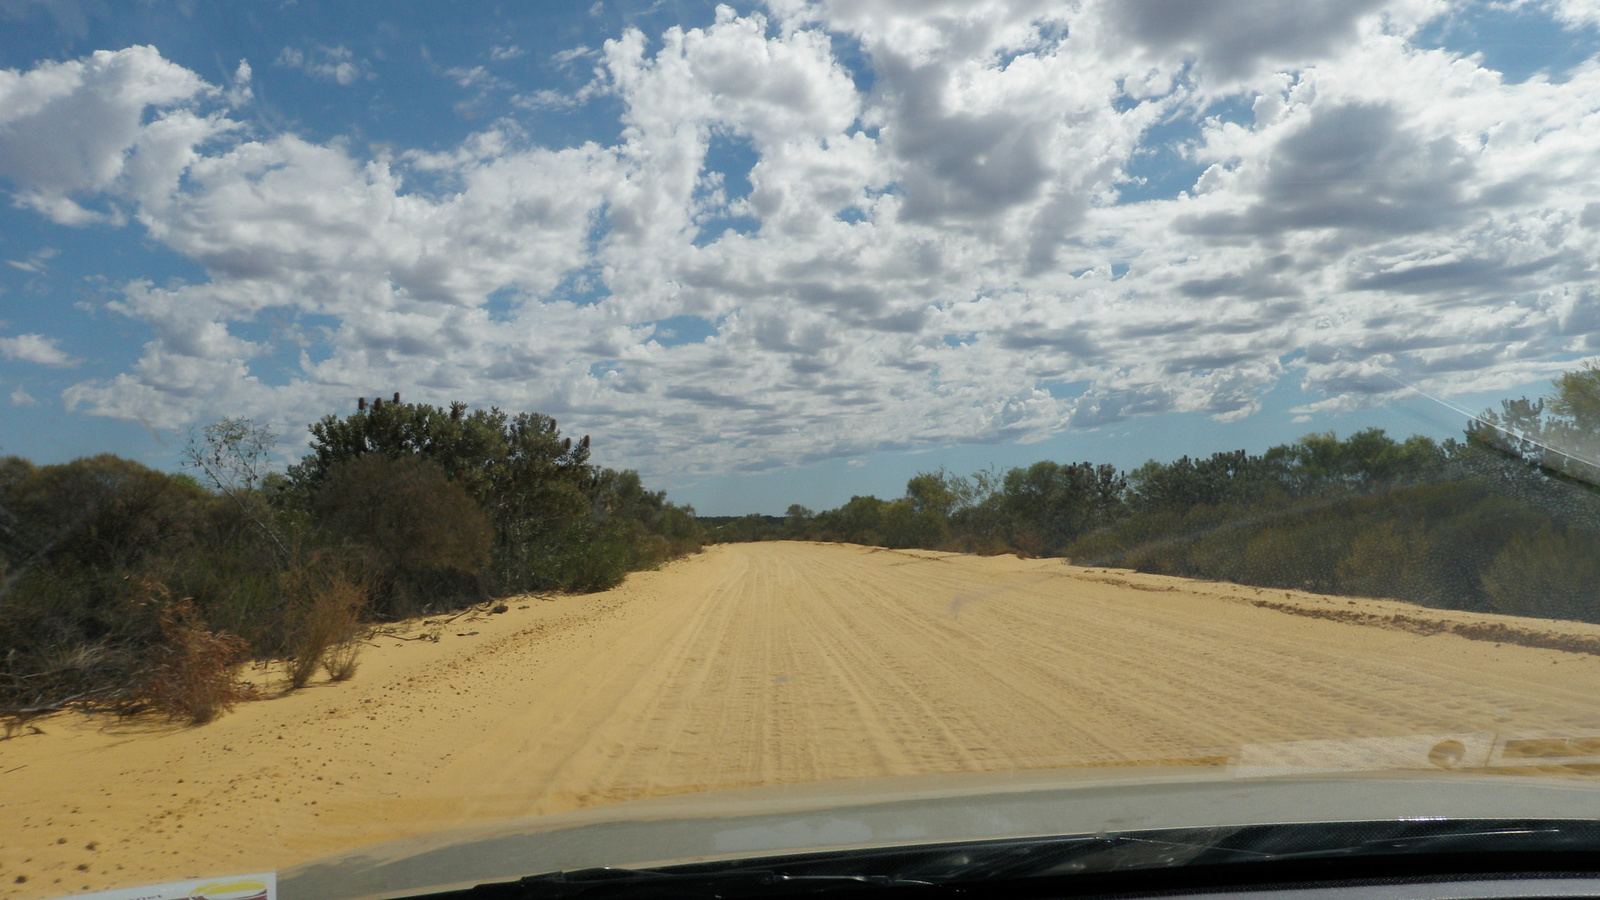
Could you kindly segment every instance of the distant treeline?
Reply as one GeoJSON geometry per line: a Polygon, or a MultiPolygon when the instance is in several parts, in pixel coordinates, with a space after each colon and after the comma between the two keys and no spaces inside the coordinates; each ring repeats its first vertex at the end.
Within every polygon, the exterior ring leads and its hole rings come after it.
{"type": "Polygon", "coordinates": [[[336,679],[354,672],[353,640],[364,623],[457,608],[491,596],[545,589],[592,591],[616,585],[626,573],[699,549],[704,535],[691,510],[643,487],[637,474],[590,464],[590,440],[563,438],[550,416],[401,403],[397,398],[310,425],[312,452],[285,473],[270,473],[267,456],[276,437],[245,419],[223,420],[194,435],[187,453],[190,474],[167,474],[109,454],[41,467],[17,457],[0,458],[0,714],[25,715],[70,704],[128,712],[151,708],[200,721],[242,696],[236,673],[247,659],[288,658],[294,687],[324,667],[336,679]]]}
{"type": "Polygon", "coordinates": [[[1600,370],[1589,368],[1563,376],[1549,401],[1509,401],[1471,423],[1462,440],[1393,439],[1377,428],[1350,435],[1314,434],[1256,455],[1238,451],[1143,465],[1128,473],[1106,464],[1040,462],[1030,466],[960,476],[943,470],[916,474],[900,499],[854,496],[839,508],[816,512],[795,504],[784,517],[746,516],[708,529],[711,541],[802,539],[982,553],[1071,558],[1074,562],[1253,585],[1349,595],[1389,597],[1437,607],[1600,622],[1600,495],[1595,489],[1600,428],[1600,370]]]}

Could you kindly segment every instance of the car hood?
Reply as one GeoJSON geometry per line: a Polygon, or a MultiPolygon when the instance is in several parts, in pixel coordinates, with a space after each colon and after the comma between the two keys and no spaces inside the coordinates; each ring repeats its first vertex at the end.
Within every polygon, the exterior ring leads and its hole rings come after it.
{"type": "Polygon", "coordinates": [[[718,791],[620,803],[397,840],[315,861],[278,873],[278,891],[282,900],[347,900],[409,896],[557,871],[605,867],[641,868],[678,863],[820,851],[1061,835],[1100,835],[1173,828],[1437,819],[1600,819],[1600,784],[1578,780],[1426,771],[1244,776],[1218,768],[1080,769],[868,779],[718,791]]]}

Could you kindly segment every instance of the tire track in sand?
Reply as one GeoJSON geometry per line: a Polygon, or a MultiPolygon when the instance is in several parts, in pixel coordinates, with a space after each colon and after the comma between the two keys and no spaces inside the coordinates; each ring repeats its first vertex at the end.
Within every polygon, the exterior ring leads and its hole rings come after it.
{"type": "Polygon", "coordinates": [[[666,793],[815,779],[1044,766],[1121,764],[1223,755],[1247,743],[1452,731],[1600,731],[1600,706],[1588,688],[1600,672],[1600,660],[1565,653],[1386,630],[1291,615],[1216,596],[1106,584],[1057,561],[990,560],[798,543],[715,547],[699,564],[716,570],[694,601],[662,595],[662,616],[617,643],[614,652],[649,661],[623,671],[601,694],[616,694],[575,741],[565,741],[563,765],[531,780],[519,765],[496,786],[525,799],[528,812],[666,793]]]}

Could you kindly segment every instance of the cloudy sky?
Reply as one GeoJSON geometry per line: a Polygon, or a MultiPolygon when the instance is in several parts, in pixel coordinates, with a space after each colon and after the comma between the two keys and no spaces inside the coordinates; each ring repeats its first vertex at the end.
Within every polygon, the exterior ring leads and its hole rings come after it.
{"type": "Polygon", "coordinates": [[[173,469],[185,426],[243,414],[282,432],[285,459],[303,449],[305,423],[378,394],[548,412],[571,434],[593,433],[599,462],[632,468],[707,514],[837,505],[855,491],[895,496],[914,470],[1085,458],[1121,463],[1280,442],[1320,429],[1458,434],[1463,409],[1543,388],[1551,375],[1600,350],[1600,0],[1295,0],[823,0],[724,5],[666,0],[523,4],[286,0],[0,0],[0,450],[48,463],[108,451],[173,469]]]}

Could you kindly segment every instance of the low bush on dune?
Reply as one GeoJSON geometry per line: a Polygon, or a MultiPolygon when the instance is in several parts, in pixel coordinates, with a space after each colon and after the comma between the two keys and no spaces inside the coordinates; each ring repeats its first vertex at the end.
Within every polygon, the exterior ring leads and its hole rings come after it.
{"type": "Polygon", "coordinates": [[[297,689],[308,684],[319,669],[325,670],[330,680],[341,681],[352,678],[357,665],[364,620],[373,594],[370,576],[360,567],[337,557],[315,561],[289,576],[291,612],[290,636],[287,669],[290,686],[297,689]]]}
{"type": "Polygon", "coordinates": [[[256,690],[238,677],[248,659],[248,646],[242,638],[209,630],[191,598],[175,596],[164,586],[150,581],[139,585],[144,596],[138,603],[151,609],[160,635],[150,648],[147,666],[129,696],[122,701],[130,711],[139,711],[144,705],[170,718],[203,725],[241,701],[255,698],[256,690]]]}

